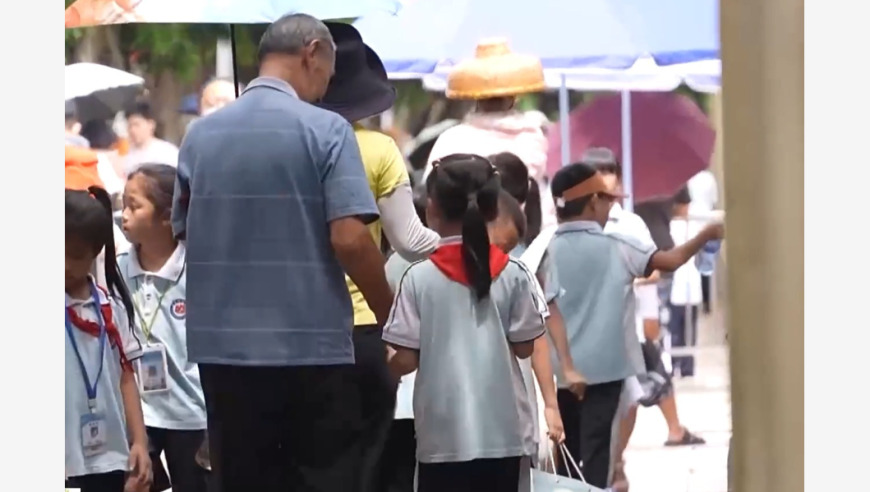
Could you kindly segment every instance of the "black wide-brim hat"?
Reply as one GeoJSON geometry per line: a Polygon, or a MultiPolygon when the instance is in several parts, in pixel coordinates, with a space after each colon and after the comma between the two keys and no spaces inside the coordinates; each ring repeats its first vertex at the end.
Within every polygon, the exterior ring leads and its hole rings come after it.
{"type": "Polygon", "coordinates": [[[336,46],[335,72],[322,99],[316,104],[320,107],[335,112],[351,122],[356,122],[381,113],[391,108],[396,100],[396,90],[389,81],[383,63],[375,52],[364,43],[359,32],[350,24],[326,22],[336,46]]]}

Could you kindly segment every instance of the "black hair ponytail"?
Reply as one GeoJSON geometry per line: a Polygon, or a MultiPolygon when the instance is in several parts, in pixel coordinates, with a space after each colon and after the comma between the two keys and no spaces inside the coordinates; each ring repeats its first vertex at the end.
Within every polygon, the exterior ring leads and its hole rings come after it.
{"type": "Polygon", "coordinates": [[[466,272],[478,299],[483,299],[488,296],[491,285],[490,258],[490,246],[486,222],[479,207],[477,193],[473,193],[469,198],[468,207],[462,219],[462,257],[466,272]]]}
{"type": "Polygon", "coordinates": [[[542,216],[543,216],[541,195],[538,182],[532,178],[528,178],[529,190],[524,207],[524,211],[526,219],[526,234],[524,240],[526,246],[530,245],[540,232],[542,227],[542,216]]]}
{"type": "Polygon", "coordinates": [[[438,161],[427,181],[427,192],[434,200],[446,220],[462,222],[462,258],[467,276],[478,300],[488,297],[492,281],[490,265],[490,244],[487,223],[497,218],[500,186],[496,170],[486,158],[472,154],[452,154],[438,161]]]}
{"type": "Polygon", "coordinates": [[[111,199],[108,193],[104,188],[97,186],[90,186],[87,191],[99,205],[103,207],[106,212],[105,216],[95,214],[90,216],[95,218],[99,217],[99,224],[93,224],[94,228],[100,231],[97,237],[87,238],[95,247],[98,251],[104,248],[104,265],[108,295],[120,298],[125,308],[130,328],[135,325],[134,308],[131,295],[125,283],[116,259],[116,251],[114,239],[114,224],[112,216],[112,208],[111,199]]]}

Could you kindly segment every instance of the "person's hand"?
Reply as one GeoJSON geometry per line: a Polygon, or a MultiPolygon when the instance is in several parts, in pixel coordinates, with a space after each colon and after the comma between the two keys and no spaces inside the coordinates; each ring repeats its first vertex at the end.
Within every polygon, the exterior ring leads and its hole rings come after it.
{"type": "Polygon", "coordinates": [[[130,471],[124,488],[125,492],[146,492],[150,489],[153,479],[153,473],[151,460],[146,446],[139,443],[131,445],[128,463],[130,471]]]}
{"type": "Polygon", "coordinates": [[[583,399],[587,385],[587,382],[581,373],[572,368],[564,369],[564,378],[567,385],[567,389],[576,396],[579,401],[583,399]]]}
{"type": "Polygon", "coordinates": [[[643,278],[637,278],[633,281],[635,286],[641,286],[645,285],[656,284],[660,280],[661,276],[659,271],[655,270],[650,276],[643,278]]]}
{"type": "Polygon", "coordinates": [[[724,238],[724,223],[717,221],[717,222],[709,224],[703,231],[708,240],[720,240],[724,238]]]}
{"type": "Polygon", "coordinates": [[[565,438],[564,428],[559,409],[556,407],[546,406],[544,412],[545,420],[547,425],[549,438],[556,444],[560,444],[564,442],[565,438]]]}

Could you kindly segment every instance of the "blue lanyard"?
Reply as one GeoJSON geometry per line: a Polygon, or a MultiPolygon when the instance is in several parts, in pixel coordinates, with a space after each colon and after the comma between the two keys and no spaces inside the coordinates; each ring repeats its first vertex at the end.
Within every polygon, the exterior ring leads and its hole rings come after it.
{"type": "Polygon", "coordinates": [[[65,309],[65,319],[66,331],[80,368],[83,378],[88,399],[88,407],[93,412],[96,408],[97,388],[99,380],[102,374],[106,339],[107,335],[105,323],[103,319],[100,300],[95,287],[91,284],[91,291],[97,315],[97,322],[99,326],[99,341],[100,345],[99,360],[99,368],[92,386],[85,365],[78,348],[76,340],[73,334],[73,327],[69,316],[69,312],[65,309]]]}

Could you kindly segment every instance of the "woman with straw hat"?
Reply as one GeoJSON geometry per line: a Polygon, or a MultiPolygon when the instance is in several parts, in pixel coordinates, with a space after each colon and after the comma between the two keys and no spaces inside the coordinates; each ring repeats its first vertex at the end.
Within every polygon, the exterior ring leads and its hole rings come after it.
{"type": "MultiPolygon", "coordinates": [[[[318,106],[339,114],[352,124],[367,178],[380,213],[380,219],[369,225],[374,241],[383,247],[382,232],[391,246],[404,260],[415,261],[427,257],[438,245],[439,235],[424,226],[415,212],[412,189],[404,159],[392,136],[364,128],[358,122],[386,111],[394,104],[396,93],[377,54],[364,43],[358,31],[349,24],[326,22],[336,46],[335,72],[318,106]]],[[[353,337],[355,361],[351,382],[364,396],[355,410],[361,431],[353,444],[359,449],[358,484],[347,484],[347,489],[359,492],[377,492],[387,490],[413,490],[415,444],[412,420],[406,415],[396,414],[397,384],[387,367],[381,329],[358,287],[348,277],[347,281],[354,309],[354,326],[353,337]],[[404,459],[384,459],[396,455],[404,459]]],[[[409,398],[413,393],[413,373],[402,378],[398,397],[409,398]]]]}
{"type": "Polygon", "coordinates": [[[545,87],[544,75],[540,61],[537,57],[510,52],[507,40],[496,38],[481,41],[477,46],[475,57],[459,63],[449,74],[446,94],[447,98],[475,100],[477,106],[460,124],[447,130],[439,136],[430,153],[424,174],[424,179],[428,174],[434,161],[452,153],[474,153],[480,155],[492,155],[504,152],[513,153],[525,163],[529,170],[529,176],[537,181],[543,193],[542,206],[544,226],[555,225],[555,210],[546,185],[546,155],[548,146],[539,115],[530,112],[524,113],[515,108],[518,95],[542,91],[545,87]]]}

